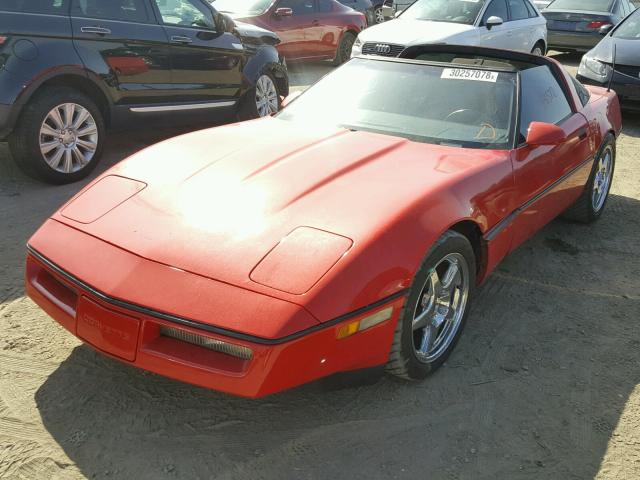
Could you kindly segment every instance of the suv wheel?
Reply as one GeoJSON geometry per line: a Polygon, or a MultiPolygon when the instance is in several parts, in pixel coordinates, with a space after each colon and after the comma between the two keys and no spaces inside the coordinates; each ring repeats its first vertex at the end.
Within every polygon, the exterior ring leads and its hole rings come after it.
{"type": "Polygon", "coordinates": [[[280,107],[280,98],[275,80],[271,74],[267,73],[263,73],[256,82],[256,85],[247,92],[242,100],[238,114],[239,120],[247,120],[256,118],[269,116],[278,112],[280,107]]]}
{"type": "Polygon", "coordinates": [[[62,184],[77,181],[87,176],[96,166],[102,151],[105,134],[105,127],[101,112],[90,98],[79,92],[66,88],[52,88],[39,93],[26,107],[9,141],[11,152],[18,166],[27,174],[50,183],[62,184]]]}

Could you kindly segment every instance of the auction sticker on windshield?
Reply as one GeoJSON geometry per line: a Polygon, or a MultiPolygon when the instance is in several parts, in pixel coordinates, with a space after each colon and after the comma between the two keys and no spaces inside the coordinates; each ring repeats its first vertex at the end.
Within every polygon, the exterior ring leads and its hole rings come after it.
{"type": "Polygon", "coordinates": [[[498,77],[498,72],[481,70],[454,68],[445,68],[442,73],[441,78],[446,79],[458,79],[491,82],[496,82],[498,77]]]}

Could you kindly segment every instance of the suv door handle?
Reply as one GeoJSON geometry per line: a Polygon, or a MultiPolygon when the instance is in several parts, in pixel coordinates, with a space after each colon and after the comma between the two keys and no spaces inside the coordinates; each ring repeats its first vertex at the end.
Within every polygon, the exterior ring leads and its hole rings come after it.
{"type": "Polygon", "coordinates": [[[82,33],[93,34],[105,35],[109,35],[111,34],[111,30],[107,28],[91,26],[85,26],[80,29],[82,33]]]}
{"type": "Polygon", "coordinates": [[[171,38],[171,42],[176,43],[192,43],[193,41],[190,37],[184,36],[172,36],[171,38]]]}

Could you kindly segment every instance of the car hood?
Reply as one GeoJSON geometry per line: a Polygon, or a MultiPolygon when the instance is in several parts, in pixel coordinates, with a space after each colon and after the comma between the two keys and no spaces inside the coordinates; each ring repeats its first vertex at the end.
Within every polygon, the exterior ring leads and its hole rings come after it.
{"type": "Polygon", "coordinates": [[[280,43],[280,38],[273,32],[258,26],[236,20],[234,20],[235,25],[234,32],[237,35],[242,39],[244,43],[276,45],[280,43]]]}
{"type": "MultiPolygon", "coordinates": [[[[292,294],[301,294],[318,279],[305,279],[305,288],[269,278],[269,270],[254,272],[254,268],[287,236],[295,241],[322,244],[334,259],[318,254],[318,262],[329,268],[347,251],[352,252],[387,230],[390,219],[397,218],[420,198],[445,186],[470,169],[479,168],[497,156],[495,151],[466,149],[417,143],[397,137],[338,129],[308,128],[274,117],[191,133],[162,142],[139,152],[107,172],[55,214],[53,218],[144,258],[240,287],[264,292],[264,285],[273,285],[292,294]]],[[[270,269],[279,261],[297,261],[286,251],[279,251],[264,267],[270,269]]]]}
{"type": "Polygon", "coordinates": [[[459,24],[453,23],[403,19],[401,17],[396,19],[373,26],[360,33],[359,37],[362,42],[387,42],[395,44],[408,45],[420,43],[439,42],[445,43],[454,37],[474,29],[472,25],[459,24]]]}
{"type": "Polygon", "coordinates": [[[613,43],[615,43],[616,51],[616,64],[621,65],[636,66],[640,66],[640,40],[616,38],[606,35],[590,53],[595,58],[605,63],[611,64],[613,55],[613,43]]]}

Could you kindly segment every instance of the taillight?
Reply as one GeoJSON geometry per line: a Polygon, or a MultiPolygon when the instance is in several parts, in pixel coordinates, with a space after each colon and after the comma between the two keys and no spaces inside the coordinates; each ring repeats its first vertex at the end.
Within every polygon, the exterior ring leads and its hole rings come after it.
{"type": "Polygon", "coordinates": [[[612,25],[612,23],[608,21],[593,21],[589,23],[588,23],[586,27],[590,29],[598,29],[604,26],[611,25],[612,25]]]}

